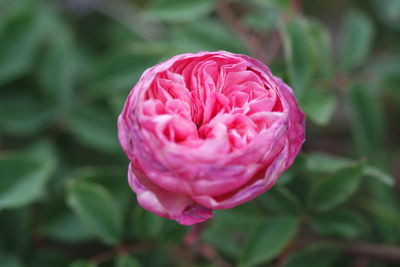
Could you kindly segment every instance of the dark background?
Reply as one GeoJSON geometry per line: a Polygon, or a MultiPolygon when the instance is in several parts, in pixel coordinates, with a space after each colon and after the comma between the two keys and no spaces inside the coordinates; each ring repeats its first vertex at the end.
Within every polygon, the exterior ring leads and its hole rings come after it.
{"type": "Polygon", "coordinates": [[[303,0],[251,0],[245,1],[189,0],[0,0],[0,267],[109,266],[123,267],[194,266],[198,267],[257,266],[323,267],[336,266],[400,266],[400,212],[399,208],[400,144],[400,0],[303,0]],[[119,147],[116,130],[116,120],[127,94],[145,69],[178,53],[221,50],[247,54],[262,60],[279,76],[292,86],[307,117],[307,139],[302,152],[291,169],[282,176],[274,188],[251,202],[230,210],[215,212],[216,216],[209,222],[192,227],[183,226],[145,211],[139,206],[127,183],[127,159],[119,147]]]}

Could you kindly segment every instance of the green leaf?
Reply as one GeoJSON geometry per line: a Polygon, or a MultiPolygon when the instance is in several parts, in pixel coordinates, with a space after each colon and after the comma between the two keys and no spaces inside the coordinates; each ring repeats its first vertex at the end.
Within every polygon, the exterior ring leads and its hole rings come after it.
{"type": "Polygon", "coordinates": [[[10,135],[23,136],[21,137],[31,136],[43,130],[48,124],[53,115],[52,110],[48,109],[45,105],[39,101],[30,93],[17,93],[13,92],[9,94],[0,94],[0,132],[10,135]]]}
{"type": "Polygon", "coordinates": [[[354,160],[334,155],[332,155],[320,152],[314,152],[307,154],[306,161],[306,168],[311,171],[320,173],[329,172],[333,172],[353,163],[354,163],[354,160]]]}
{"type": "Polygon", "coordinates": [[[23,266],[20,259],[12,255],[11,255],[0,253],[0,266],[9,267],[21,267],[23,266]]]}
{"type": "Polygon", "coordinates": [[[372,166],[368,166],[365,168],[364,175],[369,176],[375,178],[385,184],[389,186],[393,186],[395,185],[395,181],[394,177],[380,169],[376,167],[372,166]]]}
{"type": "Polygon", "coordinates": [[[313,50],[313,42],[308,22],[305,19],[297,18],[284,26],[283,31],[283,42],[287,68],[290,80],[290,84],[293,88],[297,96],[301,97],[309,83],[315,69],[315,60],[313,50]]]}
{"type": "Polygon", "coordinates": [[[145,70],[159,62],[162,54],[156,53],[137,53],[127,49],[119,49],[115,49],[116,52],[104,55],[94,62],[93,63],[93,68],[90,72],[88,84],[85,91],[92,97],[106,97],[113,96],[117,94],[123,94],[127,96],[129,92],[145,70]]]}
{"type": "Polygon", "coordinates": [[[271,218],[263,225],[256,230],[246,244],[241,255],[240,266],[255,266],[272,259],[280,253],[288,244],[292,240],[296,233],[299,225],[297,219],[291,217],[271,218]]]}
{"type": "Polygon", "coordinates": [[[2,40],[0,43],[0,84],[3,84],[12,80],[26,73],[32,65],[37,51],[46,33],[46,26],[41,16],[42,12],[41,5],[37,5],[36,2],[32,2],[29,9],[26,10],[17,16],[13,16],[0,29],[0,39],[2,40]]]}
{"type": "Polygon", "coordinates": [[[399,241],[400,233],[400,206],[398,200],[398,192],[395,188],[371,179],[367,183],[367,189],[366,193],[370,199],[363,199],[360,204],[364,206],[369,212],[375,215],[371,219],[373,223],[373,233],[376,238],[381,241],[394,244],[399,241]]]}
{"type": "MultiPolygon", "coordinates": [[[[318,152],[308,153],[306,159],[306,168],[312,172],[321,173],[326,173],[333,172],[350,164],[354,164],[356,161],[348,158],[336,156],[318,152]]],[[[395,182],[394,177],[380,169],[374,166],[368,165],[363,169],[363,175],[371,177],[376,179],[385,184],[390,186],[394,186],[395,182]]]]}
{"type": "Polygon", "coordinates": [[[310,193],[308,197],[308,203],[311,208],[318,211],[326,211],[336,207],[344,202],[354,194],[358,188],[361,181],[363,171],[365,163],[363,162],[359,162],[356,164],[341,168],[332,174],[316,182],[312,187],[310,193]]]}
{"type": "MultiPolygon", "coordinates": [[[[400,226],[400,213],[398,208],[391,205],[389,201],[385,199],[384,201],[380,200],[376,200],[377,196],[374,196],[375,199],[371,200],[369,199],[365,199],[362,201],[362,205],[367,212],[375,215],[374,220],[383,222],[388,223],[395,227],[396,232],[399,232],[400,226]]],[[[391,236],[388,240],[396,240],[396,237],[391,236]]],[[[393,197],[393,194],[389,194],[389,198],[393,197]]],[[[392,231],[387,231],[390,232],[392,231]]]]}
{"type": "Polygon", "coordinates": [[[78,169],[72,171],[68,176],[80,182],[86,182],[93,183],[101,185],[107,189],[113,196],[117,197],[117,202],[120,207],[125,212],[129,212],[126,208],[127,204],[131,202],[134,198],[134,195],[130,188],[126,179],[127,171],[127,164],[124,163],[123,165],[114,165],[78,168],[78,169]]]}
{"type": "Polygon", "coordinates": [[[145,239],[153,238],[158,238],[161,233],[165,223],[165,219],[161,217],[149,212],[145,210],[140,206],[136,205],[132,211],[131,216],[132,226],[132,230],[135,236],[145,239]]]}
{"type": "Polygon", "coordinates": [[[243,20],[247,27],[253,30],[260,31],[261,31],[266,34],[271,34],[273,30],[275,30],[278,25],[280,17],[280,11],[274,8],[262,8],[262,7],[250,13],[246,14],[243,15],[243,20]]]}
{"type": "Polygon", "coordinates": [[[375,163],[382,161],[382,155],[381,151],[382,147],[383,131],[384,128],[382,114],[378,103],[370,93],[365,86],[359,85],[355,85],[350,88],[349,92],[350,102],[352,110],[352,122],[351,124],[356,145],[360,154],[369,158],[371,162],[375,163]]]}
{"type": "Polygon", "coordinates": [[[111,97],[110,96],[109,102],[115,116],[117,117],[121,112],[124,106],[125,102],[127,98],[127,95],[115,95],[111,97]]]}
{"type": "Polygon", "coordinates": [[[338,248],[332,245],[324,244],[317,244],[297,252],[297,251],[289,256],[286,267],[327,267],[334,266],[335,261],[339,254],[338,248]]]}
{"type": "Polygon", "coordinates": [[[373,24],[369,17],[362,13],[358,11],[353,11],[346,14],[342,27],[341,46],[341,51],[339,59],[339,64],[342,70],[343,71],[347,72],[361,65],[366,59],[371,48],[374,35],[374,31],[373,24]]]}
{"type": "Polygon", "coordinates": [[[215,211],[215,217],[212,222],[211,226],[205,229],[203,236],[207,243],[211,245],[223,253],[235,259],[239,258],[240,254],[243,249],[243,243],[246,243],[251,235],[251,231],[243,231],[243,229],[258,229],[265,221],[265,217],[257,211],[256,213],[247,208],[243,205],[233,209],[221,211],[215,211]]]}
{"type": "Polygon", "coordinates": [[[332,41],[328,30],[321,24],[315,21],[311,21],[310,26],[310,32],[312,39],[312,43],[314,54],[316,61],[318,78],[327,79],[332,79],[332,49],[331,45],[332,41]]]}
{"type": "Polygon", "coordinates": [[[6,154],[0,156],[0,172],[1,176],[0,183],[0,210],[6,208],[17,208],[29,204],[34,201],[42,195],[45,189],[46,183],[49,179],[55,167],[53,163],[46,161],[39,157],[31,157],[27,155],[19,154],[6,154]]]}
{"type": "Polygon", "coordinates": [[[23,266],[36,267],[43,267],[64,266],[69,266],[67,263],[71,260],[70,256],[66,255],[64,251],[53,250],[41,249],[37,249],[29,258],[28,262],[23,266]]]}
{"type": "Polygon", "coordinates": [[[318,90],[311,88],[307,88],[304,95],[300,100],[300,104],[307,116],[316,123],[320,125],[327,125],[331,118],[334,112],[336,106],[337,100],[334,94],[330,91],[324,91],[318,90]]]}
{"type": "Polygon", "coordinates": [[[38,79],[41,85],[41,89],[44,93],[47,99],[53,103],[58,111],[65,112],[69,107],[70,109],[73,101],[73,93],[76,80],[77,68],[77,59],[74,42],[69,29],[67,25],[57,17],[54,11],[47,10],[47,18],[52,27],[50,33],[46,49],[38,67],[38,79]]]}
{"type": "Polygon", "coordinates": [[[400,2],[396,0],[370,0],[373,4],[373,8],[372,10],[377,13],[380,19],[389,26],[395,29],[400,30],[400,2]]]}
{"type": "Polygon", "coordinates": [[[286,9],[290,8],[290,0],[255,0],[256,3],[265,7],[269,8],[273,8],[273,7],[277,8],[286,9]]]}
{"type": "Polygon", "coordinates": [[[149,8],[148,13],[156,18],[164,21],[173,23],[176,22],[183,22],[194,21],[200,18],[209,14],[213,9],[215,5],[216,0],[193,0],[189,1],[185,0],[158,0],[149,8]]]}
{"type": "Polygon", "coordinates": [[[0,28],[9,22],[9,20],[15,17],[25,14],[30,9],[28,8],[32,8],[32,1],[28,0],[23,0],[13,1],[11,2],[7,0],[0,0],[0,8],[2,16],[0,18],[0,28]]]}
{"type": "MultiPolygon", "coordinates": [[[[2,259],[1,250],[6,251],[11,251],[18,255],[24,255],[28,252],[33,241],[32,230],[32,223],[34,223],[34,217],[29,207],[16,209],[4,210],[3,209],[0,213],[0,259],[2,259]]],[[[6,265],[0,265],[1,266],[8,266],[6,265]]]]}
{"type": "Polygon", "coordinates": [[[115,267],[140,267],[142,266],[135,258],[131,257],[128,255],[119,255],[115,261],[115,267]]]}
{"type": "Polygon", "coordinates": [[[82,223],[80,219],[73,214],[68,212],[62,215],[50,222],[44,227],[44,231],[45,235],[53,239],[59,240],[63,242],[70,243],[86,241],[94,238],[94,236],[82,223]]]}
{"type": "Polygon", "coordinates": [[[79,260],[75,261],[68,265],[70,267],[97,267],[97,264],[93,262],[84,260],[79,260]]]}
{"type": "Polygon", "coordinates": [[[114,245],[120,241],[122,226],[122,215],[114,199],[107,189],[99,185],[91,183],[75,182],[68,187],[67,203],[69,206],[93,233],[97,235],[105,244],[114,245]]]}
{"type": "Polygon", "coordinates": [[[102,151],[110,153],[120,151],[117,134],[116,121],[111,112],[106,109],[95,106],[86,106],[74,111],[68,121],[68,131],[82,143],[102,151]]]}
{"type": "Polygon", "coordinates": [[[302,208],[299,199],[292,193],[288,189],[281,187],[275,186],[270,190],[259,197],[264,204],[267,209],[271,210],[276,213],[291,215],[299,214],[302,208]]]}
{"type": "Polygon", "coordinates": [[[320,234],[325,235],[344,238],[351,239],[355,238],[367,229],[367,223],[365,219],[358,213],[352,210],[343,209],[343,210],[332,211],[332,212],[312,215],[310,221],[311,226],[320,234]]]}
{"type": "Polygon", "coordinates": [[[170,38],[171,40],[171,45],[177,50],[173,53],[195,52],[202,51],[211,51],[224,50],[236,53],[244,53],[245,49],[243,45],[231,31],[219,21],[214,19],[205,19],[200,23],[196,22],[183,25],[175,30],[170,38]]]}

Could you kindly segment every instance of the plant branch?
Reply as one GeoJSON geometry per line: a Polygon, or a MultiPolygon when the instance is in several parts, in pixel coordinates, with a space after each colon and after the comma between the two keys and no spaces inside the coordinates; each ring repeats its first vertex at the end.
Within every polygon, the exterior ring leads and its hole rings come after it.
{"type": "Polygon", "coordinates": [[[370,243],[364,242],[333,242],[340,246],[345,253],[350,255],[357,256],[363,256],[366,258],[382,259],[383,260],[396,262],[400,262],[400,247],[390,246],[370,243]]]}
{"type": "Polygon", "coordinates": [[[241,40],[244,44],[252,56],[264,62],[266,61],[267,57],[266,53],[262,44],[258,39],[256,35],[250,31],[240,19],[233,11],[229,3],[224,0],[219,0],[217,7],[217,12],[219,16],[230,29],[237,34],[237,35],[241,40]]]}
{"type": "Polygon", "coordinates": [[[302,5],[301,0],[292,0],[292,9],[294,14],[298,14],[301,13],[302,9],[302,5]]]}
{"type": "Polygon", "coordinates": [[[293,248],[293,249],[302,248],[317,243],[323,242],[329,244],[335,245],[344,253],[352,256],[359,259],[363,258],[367,259],[379,259],[387,261],[396,262],[400,262],[400,246],[391,246],[380,244],[363,241],[343,241],[335,239],[314,236],[312,237],[308,237],[302,240],[298,240],[293,248]]]}
{"type": "Polygon", "coordinates": [[[203,242],[200,245],[199,250],[200,254],[205,258],[218,267],[234,267],[222,257],[219,254],[216,250],[216,249],[209,245],[203,242]]]}

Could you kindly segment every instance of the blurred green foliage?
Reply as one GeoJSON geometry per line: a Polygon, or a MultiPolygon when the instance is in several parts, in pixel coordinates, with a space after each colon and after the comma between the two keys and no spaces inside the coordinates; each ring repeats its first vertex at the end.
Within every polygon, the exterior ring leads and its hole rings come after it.
{"type": "Polygon", "coordinates": [[[120,267],[161,266],[288,266],[292,267],[367,266],[399,266],[400,224],[400,206],[398,180],[400,174],[400,2],[396,0],[330,0],[326,1],[296,0],[114,0],[0,0],[0,267],[43,267],[64,266],[79,267],[112,266],[120,267]],[[264,59],[275,73],[292,86],[307,117],[307,139],[302,154],[271,190],[251,202],[230,210],[216,212],[215,218],[200,227],[186,227],[147,212],[138,205],[127,183],[126,173],[128,162],[117,141],[116,120],[129,91],[145,69],[177,53],[207,50],[224,50],[259,57],[246,40],[249,36],[257,41],[266,55],[264,59]],[[236,17],[234,24],[224,19],[224,11],[236,17]],[[192,234],[196,237],[194,242],[187,241],[192,234]]]}

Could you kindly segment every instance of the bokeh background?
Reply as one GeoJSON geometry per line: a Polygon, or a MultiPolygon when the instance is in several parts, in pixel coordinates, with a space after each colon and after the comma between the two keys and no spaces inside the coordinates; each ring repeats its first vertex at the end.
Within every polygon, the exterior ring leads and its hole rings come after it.
{"type": "Polygon", "coordinates": [[[56,267],[63,266],[82,267],[107,266],[126,267],[191,266],[200,267],[259,266],[322,267],[337,266],[366,267],[400,266],[400,211],[399,207],[400,149],[400,0],[246,0],[0,0],[0,267],[56,267]],[[230,210],[215,212],[216,217],[209,222],[188,228],[140,209],[127,183],[127,159],[119,147],[116,130],[116,118],[129,91],[146,68],[179,53],[221,49],[250,55],[263,61],[279,76],[292,86],[307,116],[307,140],[294,166],[281,177],[274,188],[251,202],[230,210]]]}

